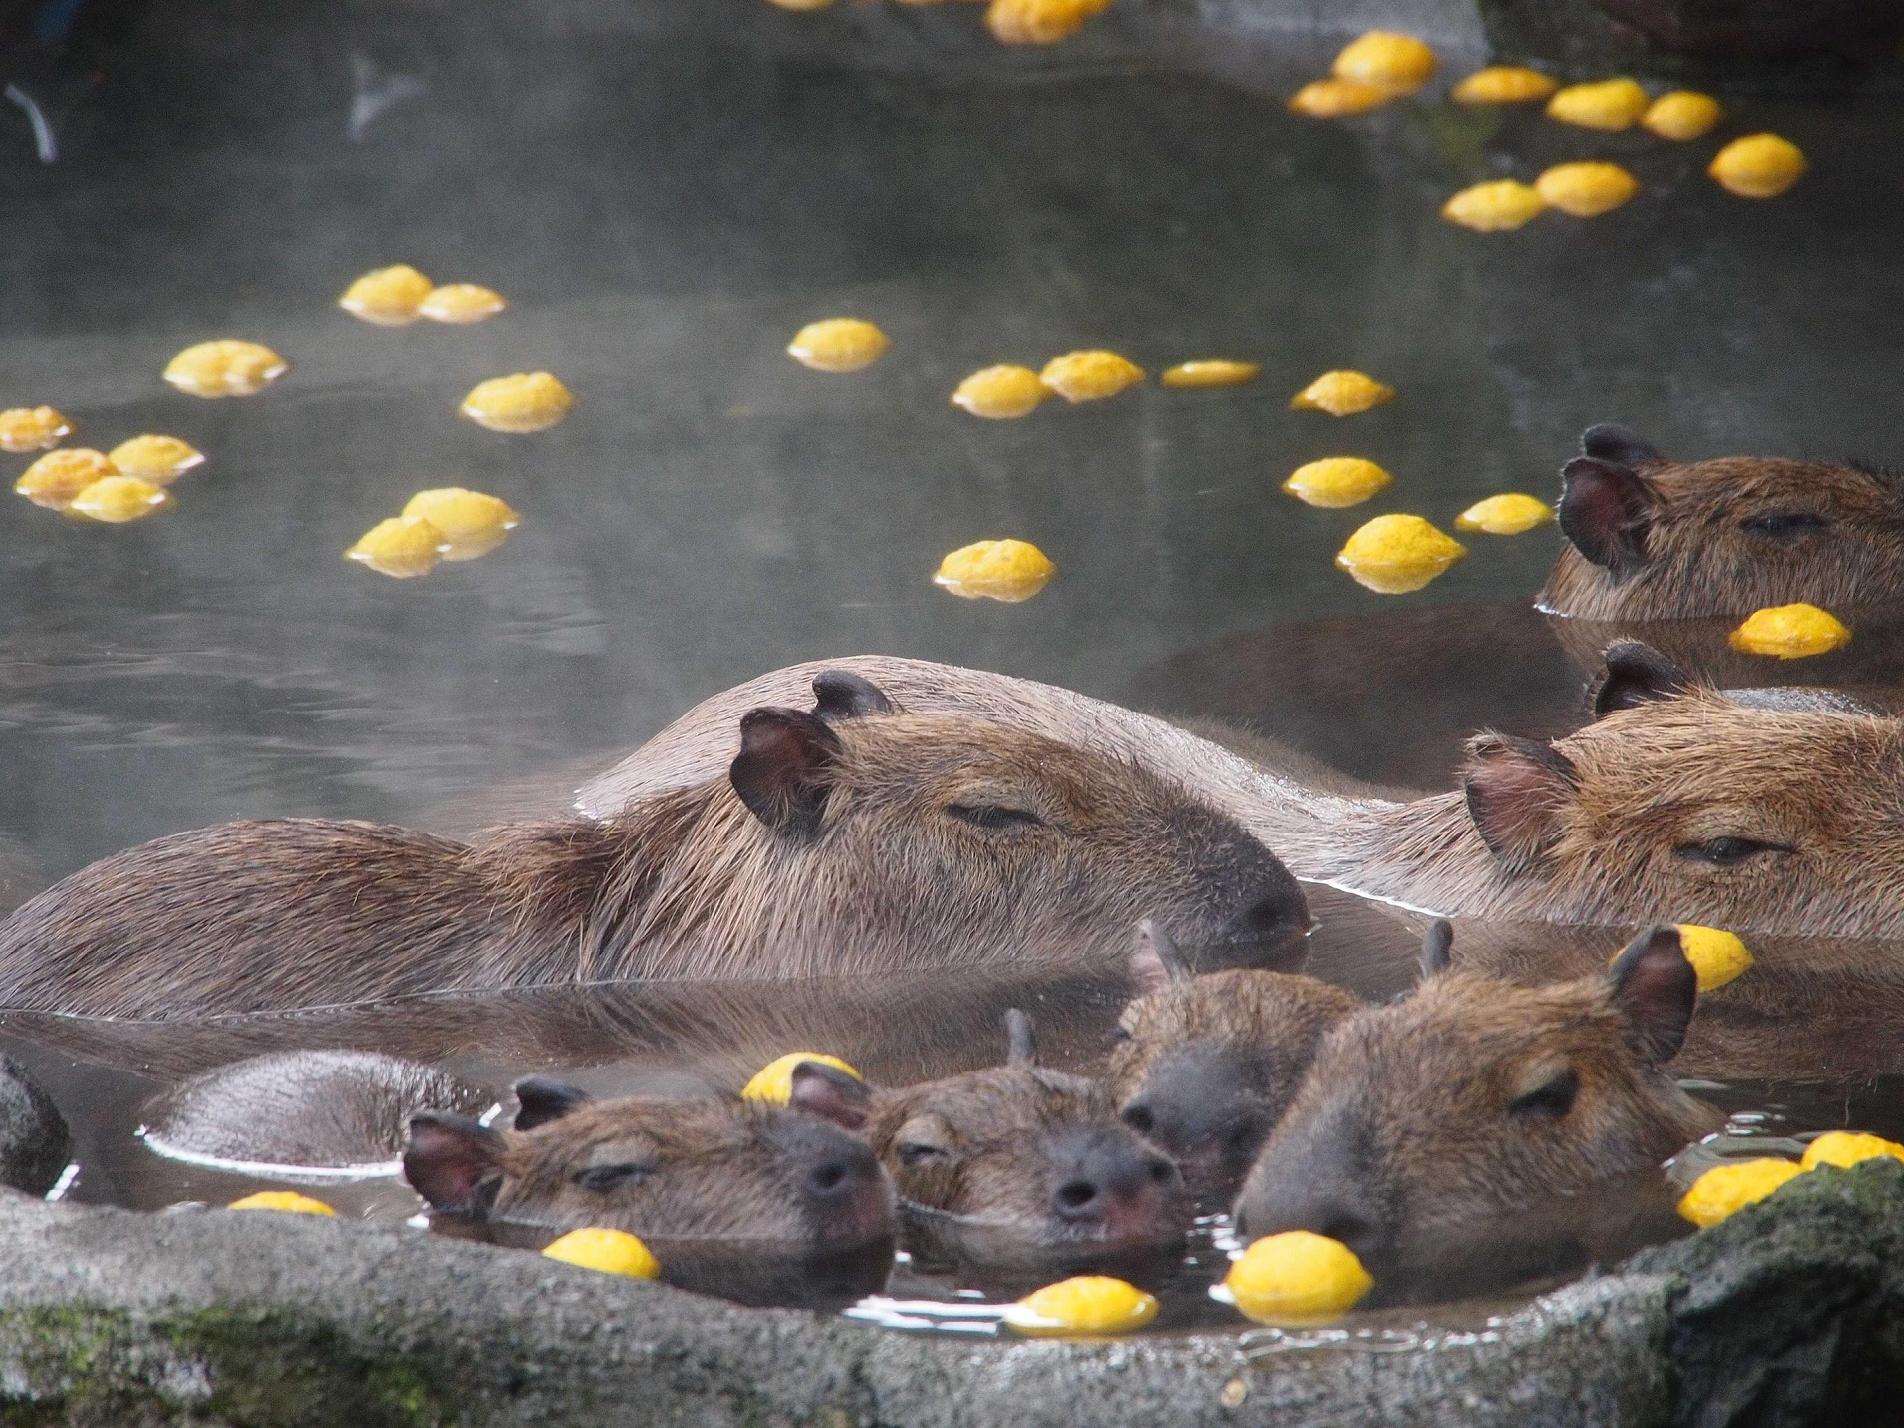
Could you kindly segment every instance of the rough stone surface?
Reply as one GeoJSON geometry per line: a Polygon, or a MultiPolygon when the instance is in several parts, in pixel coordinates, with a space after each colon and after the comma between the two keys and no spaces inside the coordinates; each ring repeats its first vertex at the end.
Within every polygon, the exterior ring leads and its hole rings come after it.
{"type": "Polygon", "coordinates": [[[50,1097],[15,1059],[0,1053],[0,1185],[34,1194],[43,1194],[52,1187],[68,1163],[71,1137],[66,1123],[50,1097]]]}
{"type": "Polygon", "coordinates": [[[1262,1336],[1213,1334],[1093,1343],[971,1341],[914,1336],[788,1311],[743,1310],[660,1286],[591,1274],[528,1256],[386,1227],[290,1216],[203,1211],[147,1216],[0,1195],[0,1421],[10,1424],[397,1424],[910,1425],[1316,1424],[1596,1425],[1863,1422],[1904,1370],[1904,1166],[1888,1161],[1810,1175],[1716,1229],[1640,1255],[1622,1269],[1543,1297],[1486,1333],[1425,1334],[1419,1347],[1265,1352],[1262,1336]]]}

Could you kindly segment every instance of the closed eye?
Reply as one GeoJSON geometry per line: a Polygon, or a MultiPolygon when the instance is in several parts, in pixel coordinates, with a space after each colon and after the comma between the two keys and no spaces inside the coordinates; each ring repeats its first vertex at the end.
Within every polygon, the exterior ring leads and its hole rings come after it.
{"type": "Polygon", "coordinates": [[[946,812],[952,817],[979,828],[995,831],[1044,826],[1045,820],[1029,810],[998,804],[955,804],[947,805],[946,812]]]}
{"type": "Polygon", "coordinates": [[[1579,1088],[1579,1079],[1575,1072],[1568,1070],[1553,1077],[1539,1086],[1515,1098],[1508,1106],[1509,1114],[1517,1117],[1555,1119],[1565,1116],[1573,1107],[1579,1088]]]}
{"type": "Polygon", "coordinates": [[[1717,866],[1734,866],[1760,854],[1794,852],[1793,846],[1744,836],[1726,835],[1701,841],[1684,843],[1675,847],[1675,856],[1686,861],[1699,862],[1717,866]]]}
{"type": "Polygon", "coordinates": [[[631,1162],[590,1166],[573,1175],[573,1183],[581,1189],[596,1193],[608,1193],[617,1189],[641,1183],[656,1172],[656,1167],[649,1163],[631,1162]]]}
{"type": "Polygon", "coordinates": [[[1789,539],[1822,531],[1831,525],[1829,518],[1814,512],[1802,511],[1772,512],[1749,518],[1741,522],[1741,529],[1749,534],[1778,539],[1789,539]]]}
{"type": "Polygon", "coordinates": [[[925,1163],[945,1155],[947,1151],[942,1147],[925,1143],[902,1142],[897,1149],[902,1164],[910,1167],[925,1163]]]}

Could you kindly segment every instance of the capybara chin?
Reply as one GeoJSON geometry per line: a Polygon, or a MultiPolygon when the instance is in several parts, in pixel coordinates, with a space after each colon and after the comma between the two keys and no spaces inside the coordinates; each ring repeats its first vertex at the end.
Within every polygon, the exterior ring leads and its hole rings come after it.
{"type": "Polygon", "coordinates": [[[1632,431],[1610,423],[1591,427],[1582,437],[1582,454],[1566,464],[1557,517],[1567,541],[1536,603],[1548,613],[1601,621],[1654,620],[1751,613],[1759,608],[1803,601],[1838,610],[1892,602],[1904,595],[1904,475],[1868,466],[1760,457],[1726,457],[1688,463],[1672,461],[1632,431]]]}
{"type": "Polygon", "coordinates": [[[1232,819],[1144,766],[966,715],[897,713],[863,680],[822,675],[815,711],[760,707],[744,714],[727,774],[645,800],[610,820],[564,819],[500,828],[469,846],[394,827],[312,820],[236,823],[162,838],[91,864],[24,905],[0,930],[0,1006],[119,1018],[173,1018],[379,1001],[422,993],[644,978],[759,978],[937,969],[993,962],[1022,967],[1113,968],[1124,958],[1130,923],[1152,912],[1182,941],[1230,961],[1270,955],[1309,929],[1307,906],[1289,873],[1232,819]]]}
{"type": "Polygon", "coordinates": [[[1235,1205],[1238,1230],[1246,1239],[1301,1228],[1340,1239],[1365,1258],[1392,1257],[1443,1227],[1463,1225],[1651,1168],[1719,1125],[1718,1113],[1682,1092],[1668,1069],[1694,1010],[1695,977],[1672,926],[1642,932],[1605,973],[1541,988],[1515,985],[1448,967],[1446,938],[1429,940],[1420,987],[1397,1003],[1358,1012],[1328,1033],[1286,1115],[1267,1141],[1235,1205]]]}

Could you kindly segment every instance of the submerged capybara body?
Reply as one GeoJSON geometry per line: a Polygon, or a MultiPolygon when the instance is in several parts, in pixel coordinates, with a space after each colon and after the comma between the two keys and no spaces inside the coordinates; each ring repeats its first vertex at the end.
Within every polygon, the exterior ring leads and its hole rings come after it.
{"type": "Polygon", "coordinates": [[[1424,982],[1393,1005],[1367,1009],[1343,1021],[1324,1039],[1298,1095],[1266,1143],[1236,1203],[1237,1229],[1246,1239],[1301,1228],[1340,1239],[1365,1257],[1381,1257],[1437,1233],[1650,1169],[1721,1123],[1717,1112],[1681,1091],[1668,1068],[1693,1013],[1696,980],[1673,928],[1660,927],[1641,934],[1605,973],[1540,988],[1511,984],[1448,967],[1445,939],[1424,958],[1424,982]]]}
{"type": "Polygon", "coordinates": [[[1565,466],[1558,518],[1567,542],[1537,603],[1551,613],[1594,620],[1655,620],[1749,613],[1759,608],[1803,601],[1838,610],[1889,603],[1904,595],[1904,475],[1876,467],[1759,457],[1726,457],[1689,463],[1675,462],[1626,428],[1606,424],[1590,428],[1582,437],[1582,454],[1565,466]]]}
{"type": "Polygon", "coordinates": [[[745,715],[727,778],[702,779],[606,821],[573,818],[502,828],[469,846],[398,828],[313,820],[231,824],[156,840],[78,871],[19,910],[0,931],[0,1005],[111,1017],[156,1018],[325,1006],[456,989],[521,987],[649,977],[730,978],[914,970],[995,962],[1027,966],[1116,965],[1136,917],[1155,914],[1183,941],[1242,961],[1306,933],[1309,915],[1292,878],[1256,840],[1176,782],[1128,762],[961,714],[915,715],[841,706],[840,689],[822,686],[820,710],[756,709],[745,715]]]}

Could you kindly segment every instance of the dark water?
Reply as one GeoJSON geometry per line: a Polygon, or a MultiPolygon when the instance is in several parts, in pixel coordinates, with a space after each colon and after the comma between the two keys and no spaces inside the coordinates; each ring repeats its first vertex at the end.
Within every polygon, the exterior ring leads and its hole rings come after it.
{"type": "MultiPolygon", "coordinates": [[[[1352,774],[1443,787],[1463,733],[1489,722],[1532,734],[1565,725],[1595,644],[1528,611],[1558,537],[1473,538],[1471,558],[1420,596],[1376,598],[1331,568],[1332,551],[1369,514],[1411,509],[1445,524],[1474,498],[1508,488],[1548,495],[1581,427],[1617,417],[1686,456],[1741,450],[1904,459],[1894,417],[1904,305],[1896,163],[1904,122],[1890,75],[1798,101],[1716,86],[1733,115],[1709,142],[1602,136],[1420,98],[1345,125],[1296,121],[1280,103],[1333,44],[1221,45],[1169,31],[1169,58],[1148,57],[1120,22],[1054,53],[1008,54],[969,39],[973,15],[848,6],[823,16],[636,5],[614,15],[417,5],[285,18],[242,7],[146,4],[85,65],[16,50],[13,71],[70,100],[57,164],[40,165],[21,115],[0,109],[0,405],[55,403],[88,445],[171,431],[208,453],[167,514],[123,529],[68,522],[16,500],[0,508],[0,831],[19,849],[18,889],[145,837],[238,816],[328,815],[458,826],[500,809],[560,807],[565,789],[704,695],[772,667],[836,652],[885,651],[1017,673],[1125,702],[1246,718],[1352,774]],[[952,410],[946,395],[974,367],[1111,345],[1152,369],[1206,354],[1260,359],[1260,383],[1214,394],[1144,389],[1099,405],[990,424],[952,410]],[[489,490],[521,510],[524,524],[496,554],[399,584],[343,561],[342,549],[421,486],[489,490]],[[1472,180],[1591,155],[1627,162],[1646,191],[1616,214],[1485,238],[1440,223],[1439,202],[1472,180]],[[353,275],[395,261],[502,290],[511,311],[475,328],[373,329],[333,306],[353,275]],[[1039,543],[1061,568],[1047,592],[1020,606],[948,599],[928,578],[946,549],[1008,533],[1039,543]],[[218,335],[263,340],[292,361],[291,375],[257,399],[209,403],[171,393],[157,373],[177,348],[218,335]],[[547,366],[580,398],[568,422],[540,436],[501,437],[456,419],[455,401],[478,378],[547,366]],[[1815,169],[1786,200],[1748,205],[1700,174],[1720,138],[1765,127],[1797,140],[1815,169]],[[895,349],[858,376],[811,374],[781,354],[795,327],[837,313],[878,320],[895,349]],[[1310,511],[1275,490],[1296,463],[1354,452],[1389,467],[1396,486],[1357,511],[1310,511]],[[1330,366],[1359,366],[1400,388],[1394,404],[1345,421],[1286,410],[1289,393],[1330,366]]],[[[729,991],[635,998],[636,1011],[586,1014],[501,1002],[432,1016],[436,1054],[499,1085],[524,1070],[587,1059],[607,1085],[682,1070],[726,1086],[787,1045],[823,1044],[894,1080],[984,1061],[980,1023],[945,1017],[942,990],[896,986],[780,1010],[729,991]]],[[[276,1044],[414,1044],[405,1008],[358,1024],[285,1017],[197,1040],[12,1025],[81,1129],[80,1195],[150,1206],[247,1187],[143,1155],[132,1138],[143,1098],[185,1070],[276,1044]]],[[[1904,1127],[1896,1094],[1860,1082],[1815,1088],[1751,1084],[1718,1093],[1777,1131],[1904,1127]]],[[[1085,1064],[1116,1001],[997,986],[975,1008],[1041,998],[1059,1062],[1085,1064]]],[[[1321,944],[1387,991],[1412,933],[1342,916],[1321,944]]],[[[324,1191],[350,1212],[409,1215],[412,1197],[388,1180],[324,1191]]]]}

